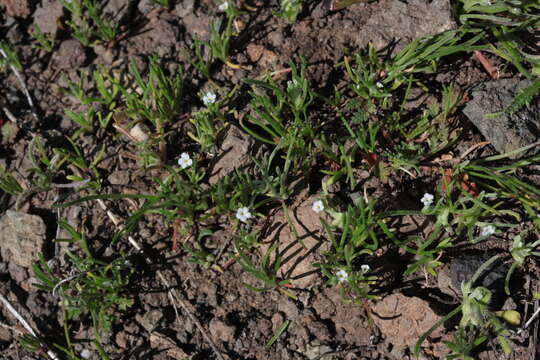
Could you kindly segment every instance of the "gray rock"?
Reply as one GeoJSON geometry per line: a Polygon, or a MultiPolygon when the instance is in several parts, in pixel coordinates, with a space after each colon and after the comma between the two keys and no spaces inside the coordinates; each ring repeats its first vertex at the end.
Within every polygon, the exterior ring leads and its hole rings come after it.
{"type": "Polygon", "coordinates": [[[126,349],[128,345],[128,341],[127,340],[129,335],[127,332],[124,331],[118,332],[115,337],[115,342],[120,349],[126,349]]]}
{"type": "Polygon", "coordinates": [[[332,317],[336,312],[336,307],[333,301],[328,298],[324,293],[318,293],[312,305],[312,306],[315,311],[321,319],[328,319],[332,317]]]}
{"type": "Polygon", "coordinates": [[[293,301],[287,298],[283,297],[280,301],[278,305],[278,311],[284,313],[286,318],[291,320],[294,321],[300,316],[300,313],[298,308],[293,301]]]}
{"type": "Polygon", "coordinates": [[[78,41],[73,39],[69,39],[61,43],[58,51],[54,57],[55,65],[60,69],[67,69],[65,70],[77,69],[81,67],[86,63],[87,59],[87,55],[84,46],[78,41]]]}
{"type": "Polygon", "coordinates": [[[32,313],[37,318],[41,317],[45,317],[50,313],[50,309],[49,304],[46,303],[42,297],[40,292],[32,291],[34,292],[30,292],[26,301],[26,306],[32,313]]]}
{"type": "Polygon", "coordinates": [[[193,0],[184,0],[186,1],[181,1],[175,6],[174,11],[179,18],[183,18],[194,12],[195,1],[193,0]]]}
{"type": "Polygon", "coordinates": [[[34,14],[34,25],[39,27],[41,31],[45,34],[53,35],[51,37],[55,37],[58,30],[59,19],[63,16],[63,7],[60,1],[53,1],[45,0],[40,7],[37,8],[34,14]]]}
{"type": "MultiPolygon", "coordinates": [[[[463,255],[454,259],[448,264],[441,268],[438,274],[437,281],[439,289],[444,293],[453,297],[461,297],[461,282],[470,280],[480,266],[491,257],[488,255],[463,255]]],[[[501,294],[503,289],[504,281],[508,268],[501,259],[496,261],[481,274],[475,283],[473,287],[481,286],[486,288],[496,294],[501,294]]]]}
{"type": "Polygon", "coordinates": [[[396,50],[400,49],[412,40],[420,37],[437,34],[448,30],[455,29],[456,25],[452,15],[450,4],[448,0],[435,0],[430,2],[423,0],[411,0],[406,3],[399,1],[388,0],[380,1],[375,7],[374,13],[367,21],[365,27],[358,33],[359,43],[365,46],[370,40],[376,48],[382,48],[388,45],[390,41],[401,40],[397,45],[396,50]]]}
{"type": "MultiPolygon", "coordinates": [[[[137,35],[132,37],[128,40],[129,44],[129,55],[147,54],[154,53],[161,57],[166,57],[171,55],[177,43],[179,34],[179,27],[169,22],[170,18],[163,13],[161,17],[152,17],[143,29],[137,35]]],[[[138,3],[140,7],[142,2],[138,3]]]]}
{"type": "Polygon", "coordinates": [[[9,262],[8,267],[9,273],[11,277],[17,284],[21,284],[25,282],[25,281],[28,277],[28,273],[25,268],[19,265],[14,262],[9,262]]]}
{"type": "Polygon", "coordinates": [[[104,7],[103,10],[106,15],[115,22],[118,21],[128,14],[132,7],[134,2],[126,0],[109,0],[104,7]]]}
{"type": "Polygon", "coordinates": [[[107,179],[111,184],[116,185],[126,185],[130,182],[130,178],[129,173],[128,171],[120,170],[121,171],[116,171],[110,174],[107,179]]]}
{"type": "MultiPolygon", "coordinates": [[[[531,144],[537,140],[540,135],[540,102],[537,98],[529,108],[525,108],[512,114],[498,114],[497,118],[488,115],[501,112],[510,106],[518,91],[530,85],[528,80],[508,79],[502,79],[484,83],[472,91],[472,100],[464,107],[464,113],[498,152],[503,153],[509,152],[531,144]]],[[[518,154],[518,158],[524,155],[518,154]]]]}
{"type": "Polygon", "coordinates": [[[276,31],[278,30],[271,32],[268,36],[269,39],[273,46],[277,48],[282,45],[285,40],[284,41],[283,33],[280,31],[276,31]]]}
{"type": "Polygon", "coordinates": [[[142,14],[146,14],[153,10],[157,7],[159,7],[159,5],[158,5],[151,0],[142,0],[138,2],[138,9],[142,14]]]}
{"type": "Polygon", "coordinates": [[[0,327],[0,341],[5,342],[9,342],[13,341],[12,331],[10,329],[2,327],[0,327]]]}
{"type": "Polygon", "coordinates": [[[139,324],[148,332],[151,332],[158,327],[161,319],[162,319],[163,315],[161,310],[151,310],[146,312],[142,315],[136,315],[136,319],[139,324]]]}
{"type": "Polygon", "coordinates": [[[389,355],[395,359],[397,359],[401,360],[405,358],[405,352],[407,348],[405,347],[398,346],[394,346],[390,352],[390,354],[389,355]]]}
{"type": "Polygon", "coordinates": [[[9,17],[20,17],[24,18],[31,14],[31,5],[29,0],[4,0],[0,2],[0,7],[5,14],[9,17]]]}
{"type": "Polygon", "coordinates": [[[322,342],[326,342],[330,341],[332,337],[330,332],[328,328],[323,322],[317,321],[311,321],[307,326],[308,329],[311,335],[312,335],[318,340],[322,342]]]}
{"type": "Polygon", "coordinates": [[[21,30],[20,26],[18,24],[17,26],[11,27],[8,31],[6,35],[6,39],[12,44],[16,44],[24,40],[24,34],[21,30]]]}
{"type": "Polygon", "coordinates": [[[291,323],[286,331],[289,335],[288,340],[290,344],[294,344],[299,352],[306,352],[306,346],[309,341],[310,335],[308,329],[304,326],[300,325],[296,323],[291,323]]]}
{"type": "MultiPolygon", "coordinates": [[[[450,262],[450,275],[452,286],[456,289],[461,290],[461,283],[465,281],[469,281],[476,272],[484,263],[490,259],[490,256],[486,255],[479,256],[469,255],[463,255],[450,262]]],[[[508,267],[501,258],[490,265],[478,278],[473,286],[482,286],[494,292],[502,292],[505,278],[508,271],[508,267]]]]}
{"type": "Polygon", "coordinates": [[[278,312],[275,312],[271,319],[272,327],[272,331],[274,331],[274,332],[283,324],[284,320],[283,315],[278,312]]]}
{"type": "Polygon", "coordinates": [[[231,343],[235,338],[235,328],[216,318],[211,320],[209,327],[209,331],[211,335],[215,340],[219,340],[223,342],[231,343]]]}
{"type": "Polygon", "coordinates": [[[5,215],[0,218],[0,252],[3,260],[12,262],[23,267],[29,267],[37,260],[42,252],[45,240],[46,228],[42,219],[38,216],[8,210],[5,215]]]}
{"type": "Polygon", "coordinates": [[[311,360],[316,359],[325,360],[329,360],[333,358],[332,353],[335,350],[330,347],[326,345],[321,345],[316,341],[312,342],[314,343],[308,345],[304,354],[307,358],[311,360]],[[324,354],[328,354],[327,353],[329,354],[325,356],[324,354]]]}
{"type": "Polygon", "coordinates": [[[252,138],[239,130],[235,127],[230,127],[221,145],[223,155],[219,157],[212,168],[212,174],[210,177],[209,182],[213,184],[217,183],[220,179],[236,169],[246,165],[250,160],[249,151],[253,144],[254,143],[252,138]]]}
{"type": "Polygon", "coordinates": [[[203,16],[193,12],[189,13],[181,19],[186,31],[191,37],[204,40],[208,40],[210,36],[209,27],[209,19],[207,16],[203,16]]]}
{"type": "Polygon", "coordinates": [[[108,47],[100,44],[96,44],[93,48],[93,49],[97,56],[101,59],[104,64],[110,64],[114,61],[118,54],[118,48],[115,47],[113,48],[108,47]]]}
{"type": "Polygon", "coordinates": [[[217,307],[217,286],[214,284],[210,282],[201,282],[198,287],[199,293],[199,301],[204,302],[208,304],[213,307],[217,307]]]}

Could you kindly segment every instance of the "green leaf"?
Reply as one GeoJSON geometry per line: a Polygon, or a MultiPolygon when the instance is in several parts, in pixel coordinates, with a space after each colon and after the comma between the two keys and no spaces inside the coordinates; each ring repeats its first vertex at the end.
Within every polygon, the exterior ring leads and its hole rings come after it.
{"type": "Polygon", "coordinates": [[[285,331],[289,325],[290,324],[290,320],[286,320],[276,331],[275,333],[265,346],[265,349],[267,350],[271,349],[270,348],[285,331]]]}

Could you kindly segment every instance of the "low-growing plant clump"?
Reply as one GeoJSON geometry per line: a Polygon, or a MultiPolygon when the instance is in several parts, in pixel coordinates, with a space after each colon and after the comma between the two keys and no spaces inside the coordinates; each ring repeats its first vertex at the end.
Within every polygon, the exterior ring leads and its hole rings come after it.
{"type": "MultiPolygon", "coordinates": [[[[144,305],[143,291],[166,294],[168,316],[179,321],[182,313],[191,323],[190,335],[177,335],[162,322],[143,326],[151,337],[142,344],[157,351],[182,347],[182,353],[166,353],[172,358],[258,358],[252,353],[238,353],[230,338],[225,345],[205,330],[219,316],[200,310],[205,306],[226,313],[227,300],[212,301],[182,294],[182,283],[194,282],[186,268],[207,279],[232,277],[244,290],[232,285],[223,298],[263,293],[266,300],[280,299],[262,341],[265,358],[280,359],[277,349],[301,322],[281,305],[286,301],[307,308],[311,297],[334,288],[343,304],[353,304],[364,316],[371,338],[393,344],[397,340],[377,331],[375,304],[394,292],[427,299],[442,317],[419,335],[402,355],[420,358],[475,359],[490,356],[516,359],[535,343],[538,324],[529,307],[538,305],[540,208],[538,141],[499,154],[462,113],[471,89],[446,76],[474,55],[479,64],[474,73],[485,81],[501,74],[530,81],[496,117],[535,106],[540,88],[539,63],[535,41],[540,23],[540,5],[530,1],[496,0],[451,0],[456,28],[415,39],[402,47],[381,49],[370,42],[365,48],[347,51],[332,66],[331,80],[321,83],[312,76],[313,63],[301,56],[288,59],[284,67],[260,71],[242,55],[244,42],[259,31],[250,24],[268,9],[264,4],[225,1],[209,11],[202,37],[194,33],[180,57],[152,51],[115,66],[97,64],[57,75],[58,95],[64,101],[59,115],[70,125],[52,130],[35,121],[45,119],[46,109],[36,107],[31,100],[38,96],[20,74],[29,75],[27,56],[21,58],[21,45],[0,40],[0,75],[26,89],[26,109],[13,116],[6,104],[5,119],[0,116],[2,160],[0,167],[1,211],[46,208],[55,233],[48,232],[54,249],[34,260],[32,290],[55,300],[51,333],[25,332],[17,338],[23,349],[55,359],[123,358],[118,346],[137,330],[122,331],[122,323],[163,305],[144,305]],[[483,263],[460,280],[450,295],[437,285],[442,273],[455,260],[471,254],[483,263]],[[17,140],[27,144],[23,154],[8,150],[17,140]],[[158,345],[157,332],[176,339],[158,345]],[[496,267],[503,275],[497,280],[486,282],[496,267]],[[22,173],[15,163],[26,164],[22,173]]],[[[98,59],[100,52],[122,47],[138,30],[139,23],[110,12],[105,3],[87,0],[62,1],[62,33],[52,37],[36,25],[29,40],[36,54],[55,53],[64,38],[74,38],[98,59]]],[[[284,27],[295,32],[313,10],[309,2],[284,0],[265,13],[284,27]]],[[[328,355],[364,354],[339,337],[337,326],[320,338],[329,343],[328,355]]],[[[148,22],[161,14],[171,21],[179,6],[175,1],[149,1],[148,22]]],[[[225,322],[238,326],[232,337],[248,332],[248,315],[239,312],[225,322]]],[[[284,352],[295,358],[323,359],[324,352],[313,355],[295,345],[284,352]]],[[[333,2],[329,6],[334,10],[375,5],[363,1],[333,2]]],[[[214,331],[227,338],[227,325],[214,331]]]]}

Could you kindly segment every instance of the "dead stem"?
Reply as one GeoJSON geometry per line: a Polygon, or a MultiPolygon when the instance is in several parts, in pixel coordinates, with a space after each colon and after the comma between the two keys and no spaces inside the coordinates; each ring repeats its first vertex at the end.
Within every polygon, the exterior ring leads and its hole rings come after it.
{"type": "MultiPolygon", "coordinates": [[[[39,117],[37,116],[37,112],[34,103],[28,90],[25,84],[25,82],[20,72],[11,64],[9,64],[9,66],[14,73],[21,86],[23,92],[30,107],[32,114],[35,119],[35,120],[39,121],[39,117]]],[[[7,59],[8,57],[4,50],[0,48],[0,53],[3,57],[7,59]]]]}
{"type": "Polygon", "coordinates": [[[22,316],[11,304],[1,293],[0,295],[0,300],[4,305],[9,312],[18,320],[28,333],[39,340],[41,345],[47,350],[46,354],[47,354],[49,358],[55,360],[59,360],[58,356],[51,350],[49,348],[41,339],[26,320],[22,316]]]}
{"type": "Polygon", "coordinates": [[[489,61],[480,51],[476,50],[473,53],[476,58],[482,65],[487,72],[491,77],[491,78],[495,80],[499,78],[499,72],[497,69],[493,67],[489,61]]]}
{"type": "Polygon", "coordinates": [[[7,118],[13,123],[17,123],[17,120],[15,116],[10,112],[8,108],[4,107],[2,108],[7,118]]]}
{"type": "Polygon", "coordinates": [[[236,70],[240,70],[244,68],[241,65],[233,63],[229,61],[226,61],[225,63],[228,67],[233,69],[236,70]]]}

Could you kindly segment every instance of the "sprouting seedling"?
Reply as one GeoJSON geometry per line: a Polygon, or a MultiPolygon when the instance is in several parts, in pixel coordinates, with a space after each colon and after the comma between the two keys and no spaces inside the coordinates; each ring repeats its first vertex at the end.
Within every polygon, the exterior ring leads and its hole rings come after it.
{"type": "Polygon", "coordinates": [[[62,298],[62,303],[67,321],[87,315],[91,319],[98,345],[102,344],[102,332],[110,330],[114,318],[111,313],[120,310],[125,310],[133,304],[133,300],[129,299],[125,294],[133,270],[129,265],[126,257],[122,256],[114,260],[105,262],[98,259],[93,255],[84,233],[79,232],[65,221],[61,220],[57,224],[69,234],[69,239],[56,239],[60,241],[75,243],[79,245],[81,255],[75,252],[67,251],[66,256],[71,265],[76,269],[76,274],[60,280],[41,256],[39,263],[32,266],[39,283],[35,285],[44,290],[56,293],[62,298]]]}
{"type": "Polygon", "coordinates": [[[36,39],[38,43],[35,47],[43,50],[47,52],[51,52],[54,48],[55,43],[55,39],[52,37],[48,36],[44,33],[41,31],[40,27],[36,24],[34,24],[34,30],[32,34],[35,39],[36,39]]]}
{"type": "Polygon", "coordinates": [[[280,0],[280,10],[277,15],[286,19],[291,24],[295,22],[298,16],[302,9],[302,0],[280,0]]]}
{"type": "Polygon", "coordinates": [[[286,295],[296,300],[296,298],[294,294],[285,288],[290,284],[290,279],[283,279],[278,276],[278,273],[283,263],[283,259],[277,251],[278,249],[279,243],[272,245],[265,253],[260,260],[259,264],[255,264],[245,252],[244,248],[237,242],[235,246],[238,252],[237,261],[242,267],[246,271],[265,284],[265,287],[259,288],[245,283],[244,285],[248,288],[255,291],[266,291],[276,289],[286,295]],[[274,259],[272,260],[272,254],[274,254],[274,259]]]}
{"type": "Polygon", "coordinates": [[[92,45],[93,41],[96,37],[107,42],[111,42],[117,39],[118,35],[118,25],[106,17],[103,10],[104,5],[94,0],[60,0],[63,6],[71,15],[71,20],[66,22],[73,32],[73,36],[84,45],[88,46],[92,45]]]}
{"type": "Polygon", "coordinates": [[[23,188],[13,175],[9,172],[5,170],[1,165],[0,168],[0,189],[5,192],[12,195],[17,195],[23,192],[23,188]]]}
{"type": "Polygon", "coordinates": [[[23,67],[16,53],[8,43],[2,40],[0,43],[0,68],[5,65],[11,66],[17,70],[22,72],[23,67]]]}
{"type": "Polygon", "coordinates": [[[487,288],[481,287],[473,287],[480,276],[494,263],[502,257],[502,253],[493,256],[480,266],[470,279],[461,283],[462,297],[462,304],[457,307],[447,315],[436,323],[425,333],[419,338],[415,346],[414,353],[417,358],[420,354],[421,346],[426,339],[440,326],[448,320],[460,312],[462,313],[462,317],[459,327],[464,328],[470,326],[475,327],[479,327],[490,324],[494,325],[496,332],[499,334],[498,339],[505,352],[510,352],[510,348],[506,340],[503,335],[505,331],[497,320],[495,315],[489,311],[488,307],[492,294],[487,288]]]}
{"type": "Polygon", "coordinates": [[[540,251],[534,251],[540,244],[540,239],[532,243],[526,244],[523,238],[522,233],[514,237],[511,249],[510,250],[511,255],[514,261],[511,266],[506,276],[505,281],[505,291],[507,295],[510,295],[509,284],[510,279],[512,274],[517,267],[523,266],[526,257],[531,256],[540,256],[540,251]]]}
{"type": "Polygon", "coordinates": [[[195,48],[199,62],[198,68],[202,71],[205,76],[209,77],[209,67],[214,59],[218,59],[230,68],[239,69],[242,67],[237,64],[232,63],[230,57],[230,43],[233,36],[234,35],[233,28],[234,21],[240,13],[236,8],[232,2],[226,2],[226,8],[224,7],[227,17],[225,25],[223,25],[223,18],[221,17],[210,20],[210,39],[207,41],[198,41],[195,48]],[[209,53],[209,61],[204,61],[202,54],[204,47],[207,47],[209,53]]]}

